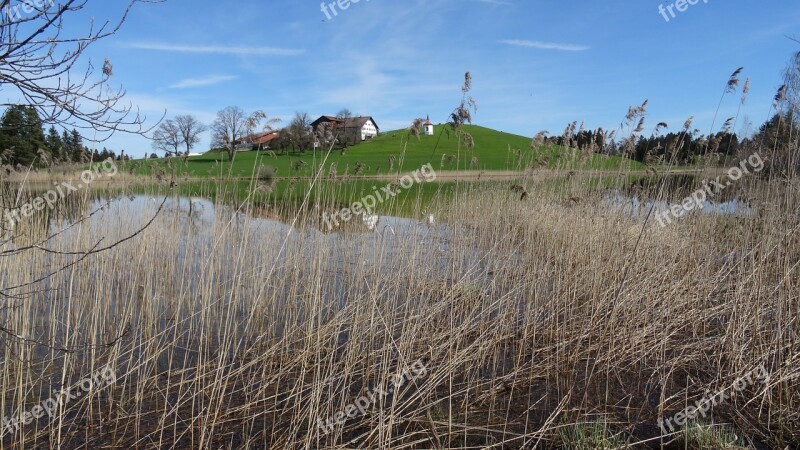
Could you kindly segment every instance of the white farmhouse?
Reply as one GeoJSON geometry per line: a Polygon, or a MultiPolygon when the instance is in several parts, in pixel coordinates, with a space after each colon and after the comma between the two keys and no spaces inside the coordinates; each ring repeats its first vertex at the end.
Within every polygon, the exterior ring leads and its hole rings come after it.
{"type": "Polygon", "coordinates": [[[371,139],[377,136],[379,132],[379,129],[372,117],[358,117],[351,120],[355,130],[355,134],[363,141],[371,139]]]}
{"type": "Polygon", "coordinates": [[[370,140],[378,135],[380,131],[379,127],[372,117],[368,116],[364,116],[341,119],[334,116],[322,116],[315,121],[311,125],[315,133],[321,125],[327,123],[331,124],[341,140],[346,140],[352,142],[358,142],[370,140]]]}

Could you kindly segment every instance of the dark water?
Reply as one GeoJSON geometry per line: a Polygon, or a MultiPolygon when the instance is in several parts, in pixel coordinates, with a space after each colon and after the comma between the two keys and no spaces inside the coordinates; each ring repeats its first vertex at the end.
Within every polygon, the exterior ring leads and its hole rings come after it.
{"type": "Polygon", "coordinates": [[[614,211],[634,217],[644,219],[652,208],[652,213],[665,213],[680,205],[682,213],[670,216],[678,220],[693,214],[750,216],[755,212],[754,207],[744,200],[743,184],[732,183],[723,189],[713,189],[713,182],[726,183],[725,179],[706,179],[692,175],[672,175],[664,177],[650,177],[639,179],[622,189],[609,190],[603,196],[601,204],[604,209],[614,211]],[[689,208],[683,208],[684,202],[694,197],[700,201],[699,205],[693,199],[689,208]],[[710,185],[712,189],[703,189],[710,185]]]}

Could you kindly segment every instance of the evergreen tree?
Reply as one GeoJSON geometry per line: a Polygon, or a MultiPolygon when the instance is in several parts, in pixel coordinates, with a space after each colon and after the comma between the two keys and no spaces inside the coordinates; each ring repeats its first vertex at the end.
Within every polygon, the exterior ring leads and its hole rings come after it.
{"type": "Polygon", "coordinates": [[[80,163],[84,161],[85,151],[83,144],[82,138],[79,132],[74,128],[70,134],[70,139],[71,161],[80,163]]]}
{"type": "Polygon", "coordinates": [[[65,160],[64,153],[64,143],[61,137],[53,125],[48,130],[45,142],[46,151],[50,154],[53,160],[60,162],[65,160]]]}
{"type": "Polygon", "coordinates": [[[74,151],[73,150],[70,133],[65,130],[61,134],[62,148],[62,155],[65,162],[71,162],[74,151]]]}
{"type": "Polygon", "coordinates": [[[24,115],[18,107],[12,106],[5,111],[0,122],[0,153],[3,157],[3,162],[8,164],[15,165],[19,162],[18,157],[20,150],[22,130],[24,126],[24,115]]]}
{"type": "Polygon", "coordinates": [[[45,147],[45,139],[41,120],[34,108],[21,105],[13,105],[6,110],[0,122],[0,150],[8,163],[28,166],[32,164],[44,165],[44,161],[37,157],[38,150],[45,147]]]}
{"type": "Polygon", "coordinates": [[[795,177],[800,170],[800,137],[797,136],[800,123],[791,109],[785,113],[775,115],[760,127],[759,132],[751,139],[755,144],[754,151],[768,154],[769,159],[769,172],[789,177],[795,177]]]}
{"type": "Polygon", "coordinates": [[[797,139],[797,130],[800,124],[796,123],[794,115],[791,110],[785,114],[776,114],[768,121],[761,126],[758,133],[754,136],[754,140],[761,141],[761,144],[768,148],[787,146],[797,139]]]}

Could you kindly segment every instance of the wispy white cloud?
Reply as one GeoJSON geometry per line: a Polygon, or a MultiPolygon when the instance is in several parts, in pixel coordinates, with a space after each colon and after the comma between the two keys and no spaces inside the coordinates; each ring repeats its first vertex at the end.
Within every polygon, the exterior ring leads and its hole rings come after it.
{"type": "Polygon", "coordinates": [[[183,53],[212,54],[217,54],[241,56],[297,56],[305,53],[305,49],[297,49],[270,47],[266,46],[260,47],[212,46],[214,45],[203,46],[175,45],[160,43],[129,43],[126,47],[138,49],[183,53]]]}
{"type": "Polygon", "coordinates": [[[567,51],[577,52],[589,50],[590,47],[582,45],[567,44],[561,43],[555,43],[538,41],[524,40],[501,40],[498,42],[508,45],[531,48],[550,50],[567,51]]]}
{"type": "Polygon", "coordinates": [[[209,86],[237,79],[237,76],[225,75],[221,75],[217,76],[210,76],[203,78],[191,78],[182,80],[168,87],[172,89],[182,89],[209,86]]]}

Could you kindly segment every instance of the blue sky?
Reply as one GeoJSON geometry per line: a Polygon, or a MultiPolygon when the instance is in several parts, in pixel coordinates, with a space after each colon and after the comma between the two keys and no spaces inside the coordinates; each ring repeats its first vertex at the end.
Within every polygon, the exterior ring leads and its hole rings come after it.
{"type": "MultiPolygon", "coordinates": [[[[472,72],[474,98],[478,105],[474,123],[531,137],[543,128],[559,135],[568,121],[585,121],[588,128],[617,128],[630,106],[649,98],[648,130],[661,120],[678,130],[689,115],[695,116],[695,127],[708,132],[727,79],[738,66],[746,67],[741,78],[751,77],[751,92],[743,113],[756,127],[767,119],[773,95],[781,82],[781,72],[800,45],[785,36],[800,37],[800,10],[796,0],[701,0],[667,22],[659,12],[659,5],[670,6],[674,1],[642,0],[615,1],[465,0],[362,0],[328,19],[319,2],[291,0],[251,1],[168,0],[163,3],[138,5],[119,34],[95,44],[87,54],[98,63],[107,56],[114,64],[113,82],[126,88],[129,99],[154,121],[163,115],[192,114],[209,124],[218,110],[233,104],[248,111],[261,110],[288,123],[295,111],[305,111],[314,117],[348,108],[355,113],[373,116],[384,131],[408,126],[414,118],[429,115],[434,122],[443,122],[459,101],[464,72],[472,72]]],[[[103,145],[138,156],[151,152],[149,141],[141,137],[119,134],[103,145]]],[[[122,2],[88,1],[87,11],[98,20],[119,16],[122,2]]],[[[737,113],[739,95],[726,97],[716,124],[737,113]]],[[[207,151],[211,137],[206,135],[197,150],[207,151]]]]}

